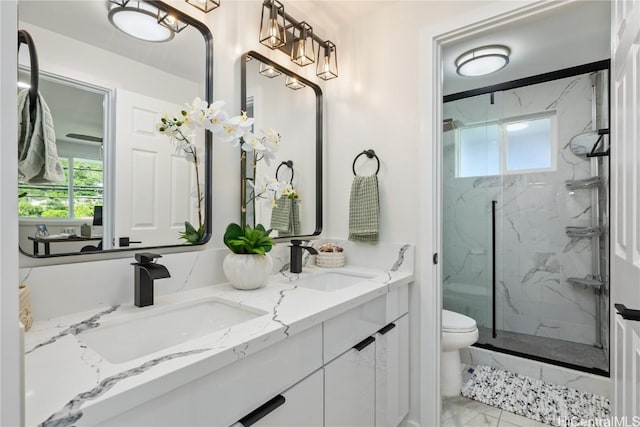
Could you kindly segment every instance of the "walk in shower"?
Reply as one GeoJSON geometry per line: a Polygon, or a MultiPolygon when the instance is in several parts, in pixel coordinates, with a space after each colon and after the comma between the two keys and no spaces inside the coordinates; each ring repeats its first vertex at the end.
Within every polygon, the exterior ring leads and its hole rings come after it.
{"type": "Polygon", "coordinates": [[[605,375],[609,372],[609,242],[608,77],[606,69],[555,79],[536,79],[507,89],[474,95],[469,93],[446,96],[444,105],[443,148],[443,272],[444,308],[470,316],[477,321],[480,332],[477,346],[605,375]]]}

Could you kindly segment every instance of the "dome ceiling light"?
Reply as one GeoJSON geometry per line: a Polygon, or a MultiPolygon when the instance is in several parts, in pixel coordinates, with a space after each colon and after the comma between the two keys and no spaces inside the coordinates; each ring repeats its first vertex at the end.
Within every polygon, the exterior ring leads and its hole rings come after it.
{"type": "Polygon", "coordinates": [[[152,42],[165,42],[173,39],[175,32],[163,25],[159,25],[158,20],[158,16],[159,10],[155,7],[142,1],[137,0],[123,1],[113,1],[109,11],[108,16],[109,21],[117,28],[121,31],[131,36],[141,40],[152,42]]]}
{"type": "Polygon", "coordinates": [[[456,70],[457,74],[466,77],[473,77],[486,75],[497,71],[505,67],[509,62],[509,57],[511,52],[508,47],[501,45],[490,45],[473,49],[466,52],[459,56],[455,61],[456,70]]]}

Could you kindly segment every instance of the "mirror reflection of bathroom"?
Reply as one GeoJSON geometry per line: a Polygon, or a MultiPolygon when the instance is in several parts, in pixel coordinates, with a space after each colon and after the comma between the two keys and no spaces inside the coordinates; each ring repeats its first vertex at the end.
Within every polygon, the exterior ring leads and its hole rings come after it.
{"type": "Polygon", "coordinates": [[[253,161],[249,157],[247,164],[247,178],[251,180],[255,179],[255,189],[250,185],[247,190],[247,199],[252,202],[247,205],[247,219],[250,224],[260,223],[271,229],[274,237],[286,237],[310,235],[317,229],[316,180],[317,157],[316,120],[317,116],[316,93],[312,87],[303,86],[293,89],[285,84],[288,77],[260,59],[249,56],[250,60],[246,64],[246,107],[248,115],[255,118],[254,130],[259,136],[270,128],[277,129],[282,141],[279,145],[276,161],[253,161]],[[254,197],[265,185],[278,181],[278,200],[268,197],[254,197]]]}
{"type": "Polygon", "coordinates": [[[609,2],[573,2],[445,44],[443,54],[444,70],[443,135],[443,330],[442,395],[457,396],[472,367],[492,358],[505,366],[518,366],[536,373],[552,365],[606,377],[609,373],[609,138],[609,17],[609,2]],[[483,76],[463,56],[472,49],[485,46],[495,49],[497,44],[507,49],[491,57],[504,68],[483,76]],[[580,22],[579,33],[566,38],[566,22],[580,22]]]}

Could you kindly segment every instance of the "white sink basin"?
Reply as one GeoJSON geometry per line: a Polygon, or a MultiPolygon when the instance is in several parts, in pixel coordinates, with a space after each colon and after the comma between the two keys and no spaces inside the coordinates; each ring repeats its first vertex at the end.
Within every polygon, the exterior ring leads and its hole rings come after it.
{"type": "Polygon", "coordinates": [[[215,300],[206,300],[178,306],[158,307],[147,309],[139,315],[135,315],[105,323],[97,328],[81,333],[75,337],[91,348],[111,363],[121,363],[221,330],[258,317],[267,313],[259,310],[249,310],[245,308],[234,307],[215,300]]]}
{"type": "Polygon", "coordinates": [[[327,272],[313,275],[302,278],[297,282],[298,286],[327,292],[332,292],[344,289],[375,277],[370,275],[362,275],[354,273],[332,272],[327,272]]]}

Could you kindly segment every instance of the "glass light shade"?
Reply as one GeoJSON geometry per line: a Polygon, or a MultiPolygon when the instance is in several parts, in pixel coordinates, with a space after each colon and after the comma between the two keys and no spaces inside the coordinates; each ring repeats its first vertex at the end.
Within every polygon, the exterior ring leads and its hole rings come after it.
{"type": "Polygon", "coordinates": [[[174,32],[164,26],[159,25],[157,19],[158,9],[144,2],[136,0],[129,0],[124,7],[120,6],[116,3],[112,4],[108,14],[109,21],[117,28],[121,31],[135,38],[146,41],[153,42],[163,42],[171,40],[174,36],[174,32]]]}
{"type": "Polygon", "coordinates": [[[508,47],[499,45],[491,45],[473,49],[462,54],[455,60],[456,70],[457,74],[470,77],[486,75],[497,71],[505,67],[509,62],[510,49],[508,47]]]}
{"type": "Polygon", "coordinates": [[[305,66],[315,62],[315,54],[313,38],[313,30],[310,25],[303,21],[301,22],[299,27],[294,27],[293,29],[294,39],[291,52],[291,61],[300,66],[305,66]]]}
{"type": "Polygon", "coordinates": [[[276,69],[272,66],[264,63],[260,63],[259,73],[264,76],[268,77],[269,78],[274,78],[282,74],[281,72],[276,69]]]}
{"type": "Polygon", "coordinates": [[[325,80],[329,80],[338,77],[337,53],[335,44],[330,41],[325,41],[319,48],[316,72],[317,76],[325,80]]]}
{"type": "Polygon", "coordinates": [[[277,0],[266,0],[263,4],[260,31],[260,43],[272,49],[276,49],[286,44],[286,35],[284,15],[284,6],[277,0]]]}
{"type": "Polygon", "coordinates": [[[186,0],[187,3],[206,13],[210,12],[220,6],[220,0],[186,0]]]}
{"type": "Polygon", "coordinates": [[[298,90],[303,88],[307,86],[294,77],[288,76],[287,75],[285,82],[285,86],[293,90],[298,90]]]}
{"type": "Polygon", "coordinates": [[[158,15],[157,19],[157,23],[167,28],[176,33],[178,33],[188,26],[188,24],[183,22],[174,16],[166,12],[158,10],[158,15]]]}

